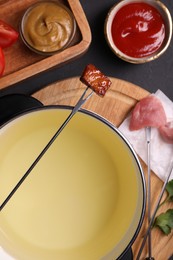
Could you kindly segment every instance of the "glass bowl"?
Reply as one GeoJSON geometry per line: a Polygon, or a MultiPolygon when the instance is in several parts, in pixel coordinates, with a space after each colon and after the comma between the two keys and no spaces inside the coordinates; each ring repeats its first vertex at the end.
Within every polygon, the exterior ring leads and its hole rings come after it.
{"type": "Polygon", "coordinates": [[[76,32],[76,24],[75,19],[72,13],[68,7],[55,1],[42,1],[34,4],[29,7],[25,12],[22,18],[20,26],[20,34],[23,41],[26,46],[31,50],[39,54],[46,55],[52,55],[65,49],[71,44],[76,32]]]}

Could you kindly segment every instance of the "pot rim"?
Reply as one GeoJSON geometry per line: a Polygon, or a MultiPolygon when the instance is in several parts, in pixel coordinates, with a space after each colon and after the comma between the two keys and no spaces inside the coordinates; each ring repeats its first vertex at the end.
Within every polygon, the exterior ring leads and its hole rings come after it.
{"type": "MultiPolygon", "coordinates": [[[[146,184],[143,170],[138,157],[134,149],[126,137],[122,134],[120,130],[104,117],[94,112],[82,108],[77,112],[90,116],[103,123],[114,131],[125,143],[129,149],[132,154],[135,161],[140,174],[140,179],[142,186],[143,191],[142,189],[143,200],[141,204],[141,212],[139,215],[139,222],[136,228],[136,232],[132,235],[131,239],[126,246],[126,247],[116,260],[123,260],[124,256],[131,247],[136,239],[139,232],[143,223],[146,207],[146,184]]],[[[74,106],[64,105],[42,105],[44,106],[34,107],[26,110],[21,112],[22,113],[16,114],[6,122],[1,125],[0,129],[4,127],[11,122],[14,121],[22,116],[24,116],[33,112],[35,112],[50,109],[59,109],[72,110],[74,106]]],[[[108,253],[108,255],[103,256],[105,257],[104,260],[111,253],[113,249],[108,253]]]]}

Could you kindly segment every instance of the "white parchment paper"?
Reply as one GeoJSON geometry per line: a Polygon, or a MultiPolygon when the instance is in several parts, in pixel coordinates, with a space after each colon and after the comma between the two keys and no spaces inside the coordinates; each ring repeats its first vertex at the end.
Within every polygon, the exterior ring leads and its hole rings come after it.
{"type": "MultiPolygon", "coordinates": [[[[152,127],[151,132],[151,158],[150,165],[153,172],[163,181],[165,180],[167,175],[170,170],[170,167],[173,160],[173,144],[169,144],[163,141],[157,129],[152,127]]],[[[119,129],[129,141],[133,147],[136,152],[147,165],[147,149],[146,134],[145,129],[143,129],[135,131],[130,131],[129,128],[130,114],[129,117],[125,119],[121,125],[120,125],[119,129]]],[[[173,102],[160,90],[159,90],[153,95],[156,95],[158,99],[159,98],[162,103],[163,107],[164,107],[167,118],[167,121],[172,121],[173,119],[173,102]]],[[[173,179],[173,174],[172,172],[170,179],[173,179]]]]}

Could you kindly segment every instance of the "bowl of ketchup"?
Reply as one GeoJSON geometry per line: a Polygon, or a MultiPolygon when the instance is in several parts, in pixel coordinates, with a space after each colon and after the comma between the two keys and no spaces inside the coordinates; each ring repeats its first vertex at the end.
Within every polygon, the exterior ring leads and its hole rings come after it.
{"type": "Polygon", "coordinates": [[[172,20],[170,12],[167,8],[162,2],[153,0],[123,0],[113,6],[109,11],[106,18],[104,28],[105,36],[108,44],[112,51],[120,58],[128,62],[138,64],[148,62],[153,60],[157,58],[164,53],[167,49],[170,43],[172,36],[172,20]]]}

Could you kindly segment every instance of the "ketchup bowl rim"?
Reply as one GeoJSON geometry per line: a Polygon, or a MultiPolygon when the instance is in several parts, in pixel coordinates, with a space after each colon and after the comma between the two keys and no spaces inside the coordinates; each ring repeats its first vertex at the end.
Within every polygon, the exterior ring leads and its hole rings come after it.
{"type": "Polygon", "coordinates": [[[131,63],[138,64],[145,63],[154,60],[159,57],[166,51],[169,46],[172,36],[172,29],[173,31],[172,24],[172,18],[170,13],[168,9],[163,3],[158,0],[157,1],[145,0],[121,0],[121,1],[113,5],[110,10],[109,10],[105,20],[104,27],[104,32],[107,43],[110,48],[116,56],[123,60],[131,63]],[[156,51],[150,55],[143,57],[133,57],[128,55],[124,53],[120,50],[118,48],[113,41],[111,30],[112,23],[116,13],[124,6],[133,3],[145,3],[155,8],[161,15],[164,21],[165,25],[165,37],[161,47],[156,51]]]}

